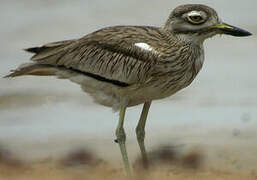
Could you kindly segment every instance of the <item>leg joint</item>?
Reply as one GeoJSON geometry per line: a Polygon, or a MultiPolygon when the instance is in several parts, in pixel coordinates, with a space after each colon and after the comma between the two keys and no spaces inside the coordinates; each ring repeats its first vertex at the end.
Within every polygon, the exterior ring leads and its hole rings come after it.
{"type": "Polygon", "coordinates": [[[116,135],[118,144],[119,143],[125,143],[126,139],[126,135],[124,129],[125,128],[120,128],[116,130],[116,135]]]}
{"type": "Polygon", "coordinates": [[[143,128],[139,127],[136,128],[136,133],[138,141],[144,141],[145,135],[145,130],[143,128]]]}

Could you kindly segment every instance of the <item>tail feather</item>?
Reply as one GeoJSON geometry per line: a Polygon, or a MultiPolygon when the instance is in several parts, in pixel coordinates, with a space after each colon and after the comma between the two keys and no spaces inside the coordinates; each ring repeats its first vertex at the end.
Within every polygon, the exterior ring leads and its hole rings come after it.
{"type": "Polygon", "coordinates": [[[11,77],[15,77],[19,76],[28,75],[47,76],[56,75],[56,72],[58,68],[50,65],[49,66],[47,62],[41,62],[44,60],[51,60],[51,57],[56,57],[53,55],[57,55],[60,56],[60,52],[64,51],[68,48],[69,48],[72,43],[76,41],[74,40],[65,40],[67,41],[62,41],[45,44],[45,45],[37,47],[33,47],[25,49],[24,50],[31,53],[34,53],[34,56],[32,56],[31,60],[36,61],[32,63],[26,63],[21,65],[16,69],[12,71],[13,72],[8,75],[4,77],[6,78],[11,77]],[[36,63],[40,61],[41,60],[43,60],[39,63],[36,63]]]}
{"type": "Polygon", "coordinates": [[[25,49],[24,50],[28,52],[37,54],[38,53],[42,52],[44,50],[49,49],[46,47],[34,47],[25,49]]]}
{"type": "Polygon", "coordinates": [[[65,40],[67,41],[62,41],[50,43],[46,44],[42,46],[37,47],[33,47],[25,49],[24,50],[28,52],[36,54],[31,58],[31,60],[36,61],[38,61],[51,56],[56,54],[64,50],[69,47],[69,45],[73,43],[76,40],[65,40]]]}
{"type": "Polygon", "coordinates": [[[47,76],[56,75],[56,68],[52,66],[39,64],[33,63],[26,63],[21,65],[15,70],[12,70],[12,73],[11,73],[3,78],[5,78],[21,76],[26,75],[32,75],[43,76],[47,76]]]}

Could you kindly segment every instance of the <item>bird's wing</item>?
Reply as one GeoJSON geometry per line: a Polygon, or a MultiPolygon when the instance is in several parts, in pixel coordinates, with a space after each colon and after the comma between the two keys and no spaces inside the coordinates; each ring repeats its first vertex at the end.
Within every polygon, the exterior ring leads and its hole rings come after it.
{"type": "Polygon", "coordinates": [[[75,40],[52,43],[40,47],[30,48],[26,50],[35,54],[31,59],[40,64],[46,64],[55,66],[59,66],[91,74],[110,80],[122,82],[130,85],[146,81],[149,76],[152,67],[159,55],[150,47],[151,43],[158,43],[162,35],[157,28],[147,27],[123,26],[117,26],[99,30],[80,39],[75,40]],[[149,47],[137,46],[135,45],[149,45],[149,47]]]}

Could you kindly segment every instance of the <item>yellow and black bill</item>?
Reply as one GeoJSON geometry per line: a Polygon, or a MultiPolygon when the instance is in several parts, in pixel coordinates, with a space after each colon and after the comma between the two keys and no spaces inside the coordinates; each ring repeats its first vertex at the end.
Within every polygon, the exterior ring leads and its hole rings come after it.
{"type": "Polygon", "coordinates": [[[240,28],[224,23],[221,24],[218,24],[212,27],[213,28],[215,28],[219,30],[219,32],[220,30],[222,34],[226,34],[234,36],[242,37],[245,36],[249,36],[253,34],[249,32],[240,28]]]}

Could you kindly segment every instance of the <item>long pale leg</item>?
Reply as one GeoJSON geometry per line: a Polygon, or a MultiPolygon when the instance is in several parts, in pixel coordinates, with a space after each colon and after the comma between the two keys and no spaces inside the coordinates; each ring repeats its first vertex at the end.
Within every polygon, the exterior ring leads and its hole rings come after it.
{"type": "Polygon", "coordinates": [[[140,118],[140,119],[136,128],[137,139],[141,152],[143,162],[143,166],[146,168],[148,168],[149,162],[148,160],[146,151],[144,143],[145,133],[145,126],[147,118],[147,117],[151,103],[151,101],[147,102],[145,102],[143,108],[140,118]]]}
{"type": "Polygon", "coordinates": [[[125,114],[126,110],[126,107],[122,107],[120,111],[120,116],[118,125],[116,131],[116,135],[117,139],[114,141],[117,142],[119,144],[121,153],[122,155],[123,161],[125,168],[126,171],[128,175],[131,175],[131,171],[130,167],[127,153],[126,148],[125,142],[126,140],[126,135],[123,127],[125,114]]]}

